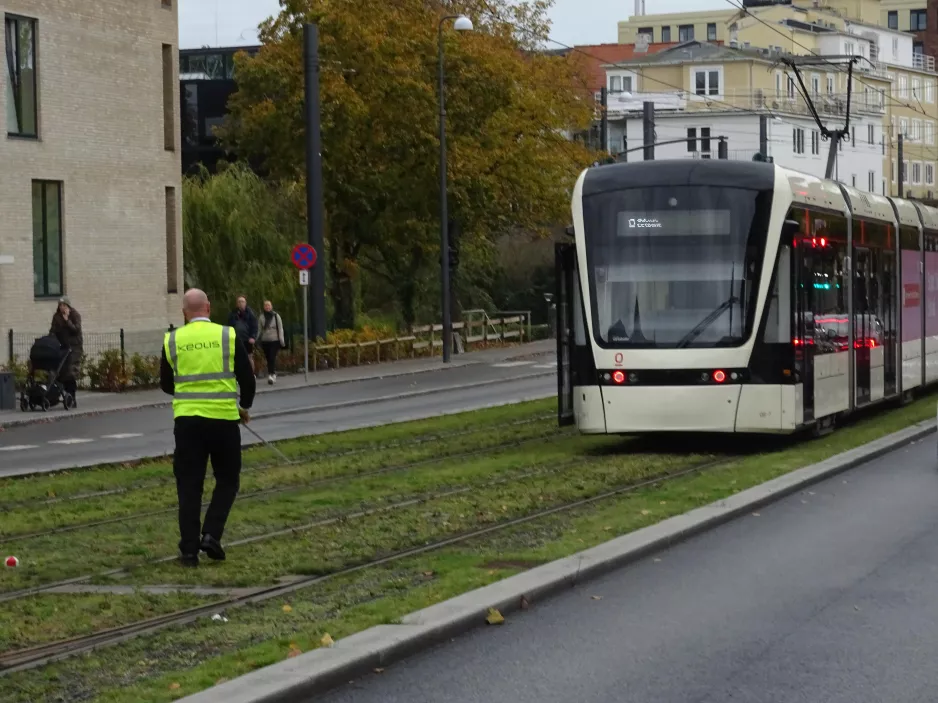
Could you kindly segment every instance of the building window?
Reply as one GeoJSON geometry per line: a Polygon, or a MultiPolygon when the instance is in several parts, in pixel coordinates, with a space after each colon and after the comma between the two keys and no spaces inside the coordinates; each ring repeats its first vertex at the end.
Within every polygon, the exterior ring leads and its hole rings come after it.
{"type": "Polygon", "coordinates": [[[875,194],[875,184],[876,176],[875,171],[869,171],[868,178],[868,191],[875,194]]]}
{"type": "Polygon", "coordinates": [[[874,125],[868,125],[868,142],[871,146],[875,144],[875,130],[874,125]]]}
{"type": "Polygon", "coordinates": [[[683,42],[694,41],[694,25],[679,25],[679,41],[683,42]]]}
{"type": "Polygon", "coordinates": [[[889,11],[887,17],[888,15],[888,28],[894,30],[898,30],[898,11],[889,11]]]}
{"type": "Polygon", "coordinates": [[[650,42],[654,42],[654,31],[652,27],[645,27],[643,28],[639,28],[637,34],[640,35],[647,35],[650,42]]]}
{"type": "Polygon", "coordinates": [[[168,44],[162,44],[162,73],[163,103],[164,149],[170,151],[175,150],[175,103],[174,98],[176,87],[173,73],[173,46],[168,44]]]}
{"type": "Polygon", "coordinates": [[[661,28],[661,42],[666,43],[671,43],[671,26],[665,26],[661,28]]]}
{"type": "Polygon", "coordinates": [[[37,298],[62,296],[63,292],[62,239],[62,183],[51,181],[32,181],[34,294],[37,298]]]}
{"type": "Polygon", "coordinates": [[[711,142],[710,138],[711,134],[711,129],[708,127],[704,128],[701,128],[700,132],[701,136],[701,152],[708,155],[711,151],[711,142]]]}
{"type": "Polygon", "coordinates": [[[855,54],[855,47],[853,42],[845,42],[845,55],[851,56],[855,54]]]}
{"type": "Polygon", "coordinates": [[[930,162],[925,164],[925,184],[931,186],[935,185],[935,166],[934,162],[930,162]]]}
{"type": "Polygon", "coordinates": [[[908,184],[909,164],[908,160],[904,160],[902,163],[901,172],[901,177],[904,184],[908,184]]]}
{"type": "Polygon", "coordinates": [[[7,131],[9,135],[27,137],[38,137],[38,100],[36,46],[36,20],[16,17],[7,15],[4,22],[6,70],[6,93],[7,131]]]}
{"type": "Polygon", "coordinates": [[[697,151],[696,140],[696,128],[687,128],[687,151],[690,153],[697,151]]]}
{"type": "Polygon", "coordinates": [[[856,145],[856,130],[855,126],[851,128],[851,145],[854,149],[856,145]]]}
{"type": "Polygon", "coordinates": [[[912,162],[912,184],[917,185],[921,184],[922,176],[922,162],[912,162]]]}
{"type": "Polygon", "coordinates": [[[787,93],[789,99],[794,99],[796,94],[795,79],[789,75],[787,79],[787,93]]]}
{"type": "Polygon", "coordinates": [[[925,121],[924,126],[925,131],[924,138],[925,143],[929,145],[933,145],[935,138],[935,122],[928,120],[930,121],[925,121]]]}
{"type": "Polygon", "coordinates": [[[815,97],[819,96],[820,88],[820,77],[816,75],[812,75],[812,92],[815,97]]]}
{"type": "Polygon", "coordinates": [[[927,31],[927,13],[926,9],[920,9],[918,10],[910,10],[910,31],[914,32],[919,31],[927,31]]]}
{"type": "Polygon", "coordinates": [[[925,102],[931,104],[935,103],[935,82],[927,79],[924,83],[925,102]]]}
{"type": "Polygon", "coordinates": [[[897,180],[897,163],[895,159],[891,162],[891,179],[894,184],[897,180]]]}
{"type": "Polygon", "coordinates": [[[715,23],[708,23],[707,26],[707,41],[713,42],[717,40],[717,29],[715,23]]]}
{"type": "Polygon", "coordinates": [[[698,70],[694,72],[694,83],[696,95],[704,96],[705,95],[715,96],[720,95],[720,76],[718,70],[698,70]]]}
{"type": "Polygon", "coordinates": [[[165,194],[166,258],[167,294],[178,294],[178,261],[177,226],[176,189],[172,187],[165,187],[165,194]]]}
{"type": "Polygon", "coordinates": [[[912,97],[920,100],[922,96],[921,91],[921,84],[919,78],[915,77],[912,77],[911,82],[912,97]]]}
{"type": "Polygon", "coordinates": [[[898,52],[899,42],[898,38],[893,38],[892,41],[892,49],[893,57],[896,58],[898,57],[898,52]]]}
{"type": "Polygon", "coordinates": [[[834,95],[835,88],[834,75],[827,75],[827,89],[829,97],[834,95]]]}
{"type": "Polygon", "coordinates": [[[904,138],[908,138],[909,134],[909,122],[908,118],[900,118],[900,133],[904,138]]]}
{"type": "Polygon", "coordinates": [[[820,136],[819,131],[815,130],[811,132],[811,153],[814,155],[818,155],[820,152],[820,136]]]}
{"type": "Polygon", "coordinates": [[[610,79],[610,87],[609,85],[610,92],[622,92],[622,80],[620,76],[611,76],[610,79]]]}
{"type": "Polygon", "coordinates": [[[852,187],[856,188],[857,182],[857,178],[855,174],[852,174],[852,187]]]}
{"type": "Polygon", "coordinates": [[[804,154],[804,130],[800,128],[793,128],[793,150],[795,154],[804,154]]]}

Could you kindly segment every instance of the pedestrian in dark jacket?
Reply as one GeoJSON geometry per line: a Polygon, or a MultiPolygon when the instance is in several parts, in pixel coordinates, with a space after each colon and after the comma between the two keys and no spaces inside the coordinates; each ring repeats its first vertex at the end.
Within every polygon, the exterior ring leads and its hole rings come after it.
{"type": "Polygon", "coordinates": [[[56,337],[61,345],[71,350],[69,357],[63,367],[60,379],[66,392],[76,399],[77,383],[81,374],[81,362],[83,354],[83,337],[81,315],[72,307],[67,297],[62,297],[59,301],[57,309],[52,319],[50,334],[56,337]]]}
{"type": "Polygon", "coordinates": [[[238,340],[243,344],[248,352],[249,356],[253,355],[255,345],[258,335],[258,320],[256,315],[252,309],[247,306],[246,296],[240,296],[237,300],[237,306],[230,314],[228,322],[228,326],[233,327],[236,331],[238,340]]]}

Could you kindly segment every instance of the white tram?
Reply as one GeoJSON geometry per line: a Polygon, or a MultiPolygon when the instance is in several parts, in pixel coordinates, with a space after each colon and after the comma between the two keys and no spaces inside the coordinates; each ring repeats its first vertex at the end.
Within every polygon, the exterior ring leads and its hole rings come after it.
{"type": "Polygon", "coordinates": [[[574,243],[556,245],[559,384],[559,421],[584,433],[647,433],[659,431],[790,433],[805,429],[821,432],[832,427],[837,417],[889,399],[909,399],[915,390],[938,382],[938,209],[898,198],[888,198],[765,163],[718,160],[675,160],[607,165],[586,169],[577,180],[572,199],[574,243]]]}

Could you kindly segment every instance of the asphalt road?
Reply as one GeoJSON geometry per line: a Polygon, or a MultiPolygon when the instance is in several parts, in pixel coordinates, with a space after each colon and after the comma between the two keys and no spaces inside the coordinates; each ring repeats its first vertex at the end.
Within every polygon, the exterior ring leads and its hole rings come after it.
{"type": "Polygon", "coordinates": [[[731,701],[766,703],[902,703],[938,701],[938,475],[934,436],[667,550],[509,617],[504,625],[482,629],[315,699],[317,703],[570,703],[720,703],[731,701]]]}
{"type": "MultiPolygon", "coordinates": [[[[521,365],[478,364],[449,370],[261,394],[257,396],[252,412],[256,416],[250,426],[268,441],[366,427],[549,396],[556,393],[556,377],[551,356],[521,365]],[[265,418],[264,413],[278,413],[265,418]]],[[[58,422],[8,427],[0,436],[0,476],[23,475],[107,463],[128,461],[171,453],[173,445],[171,408],[162,407],[63,419],[58,422]]],[[[258,441],[249,431],[242,430],[245,445],[258,441]]]]}

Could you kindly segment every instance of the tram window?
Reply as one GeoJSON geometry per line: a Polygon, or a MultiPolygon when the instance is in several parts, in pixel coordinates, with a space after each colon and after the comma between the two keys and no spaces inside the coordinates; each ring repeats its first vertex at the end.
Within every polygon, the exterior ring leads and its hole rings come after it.
{"type": "Polygon", "coordinates": [[[791,269],[791,250],[790,246],[780,246],[773,288],[769,293],[768,310],[763,340],[767,343],[790,343],[791,338],[791,310],[790,297],[791,289],[789,273],[791,269]]]}
{"type": "Polygon", "coordinates": [[[895,238],[894,229],[887,224],[854,219],[853,229],[855,254],[854,279],[854,308],[855,344],[871,347],[884,345],[894,334],[895,324],[895,297],[886,290],[894,285],[895,252],[895,238]]]}

